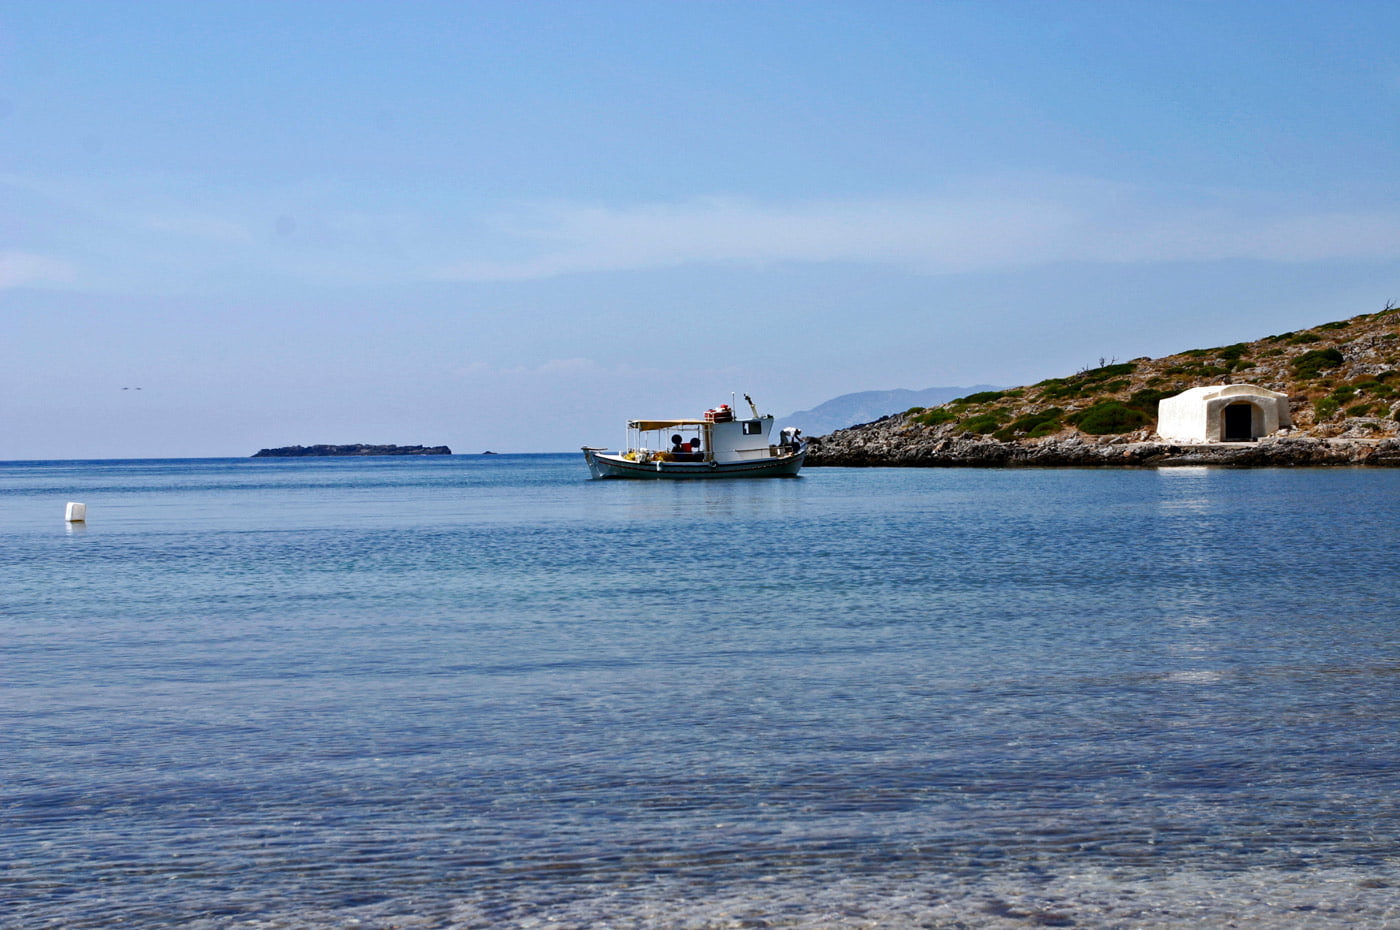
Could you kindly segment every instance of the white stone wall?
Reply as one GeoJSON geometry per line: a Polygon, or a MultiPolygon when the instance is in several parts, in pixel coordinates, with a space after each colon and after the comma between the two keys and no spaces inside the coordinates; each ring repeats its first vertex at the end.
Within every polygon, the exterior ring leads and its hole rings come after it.
{"type": "Polygon", "coordinates": [[[1235,403],[1247,403],[1251,405],[1252,433],[1254,438],[1265,436],[1291,426],[1287,395],[1252,385],[1218,385],[1193,388],[1159,402],[1158,435],[1165,440],[1189,442],[1216,442],[1222,440],[1225,408],[1235,403]]]}

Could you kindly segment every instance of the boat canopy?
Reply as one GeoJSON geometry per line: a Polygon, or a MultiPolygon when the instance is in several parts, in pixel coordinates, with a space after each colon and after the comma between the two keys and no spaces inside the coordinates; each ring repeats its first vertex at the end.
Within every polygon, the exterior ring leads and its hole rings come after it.
{"type": "Polygon", "coordinates": [[[703,426],[711,422],[704,419],[684,418],[676,419],[628,420],[628,428],[644,431],[661,430],[677,427],[698,426],[703,426]]]}

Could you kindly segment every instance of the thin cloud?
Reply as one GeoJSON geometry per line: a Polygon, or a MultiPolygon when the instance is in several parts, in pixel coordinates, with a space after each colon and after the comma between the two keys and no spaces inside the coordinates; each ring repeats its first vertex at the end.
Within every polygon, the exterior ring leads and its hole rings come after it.
{"type": "Polygon", "coordinates": [[[0,253],[0,290],[37,285],[62,283],[70,280],[73,276],[73,267],[65,261],[29,252],[10,251],[0,253]]]}
{"type": "Polygon", "coordinates": [[[247,245],[255,242],[256,238],[246,223],[234,221],[216,216],[190,214],[186,215],[165,214],[147,216],[133,221],[132,225],[155,233],[237,245],[247,245]]]}
{"type": "MultiPolygon", "coordinates": [[[[508,380],[514,383],[555,383],[554,379],[562,378],[574,382],[591,380],[598,381],[674,380],[675,367],[641,365],[630,361],[624,364],[608,363],[585,357],[551,358],[538,364],[502,366],[485,361],[473,361],[455,368],[454,375],[463,380],[490,381],[508,380]]],[[[686,369],[688,383],[704,382],[708,378],[729,377],[735,373],[731,367],[692,367],[686,369]]]]}
{"type": "Polygon", "coordinates": [[[568,205],[536,209],[502,220],[497,235],[512,246],[518,258],[467,260],[443,269],[438,276],[446,280],[497,281],[538,279],[576,273],[636,270],[684,265],[848,262],[897,265],[919,273],[945,274],[1015,268],[1061,262],[1128,263],[1200,262],[1239,259],[1284,262],[1391,260],[1400,256],[1400,212],[1295,211],[1285,207],[1231,202],[1164,205],[1118,185],[1085,183],[1041,191],[903,200],[823,201],[797,205],[773,205],[735,199],[713,198],[619,208],[568,205]]]}

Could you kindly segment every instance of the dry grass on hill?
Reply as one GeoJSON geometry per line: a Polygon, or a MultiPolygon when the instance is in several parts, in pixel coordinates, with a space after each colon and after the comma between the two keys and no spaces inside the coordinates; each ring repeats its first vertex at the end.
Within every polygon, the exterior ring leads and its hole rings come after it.
{"type": "Polygon", "coordinates": [[[974,394],[933,408],[914,408],[903,415],[909,424],[940,434],[977,434],[1004,440],[1031,440],[1074,433],[1097,435],[1133,434],[1147,439],[1155,429],[1158,400],[1195,386],[1245,382],[1288,394],[1295,434],[1323,437],[1382,437],[1400,435],[1400,308],[1391,305],[1380,312],[1228,346],[1192,350],[1157,359],[1141,358],[1121,363],[1114,362],[1020,388],[974,394]]]}

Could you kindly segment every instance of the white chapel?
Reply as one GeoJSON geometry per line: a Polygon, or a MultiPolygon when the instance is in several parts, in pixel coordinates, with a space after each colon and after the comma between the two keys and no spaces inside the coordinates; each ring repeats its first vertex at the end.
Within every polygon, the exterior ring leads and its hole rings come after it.
{"type": "Polygon", "coordinates": [[[1292,426],[1287,395],[1253,385],[1236,384],[1196,387],[1160,401],[1157,434],[1164,440],[1194,442],[1225,442],[1252,441],[1292,426]]]}

